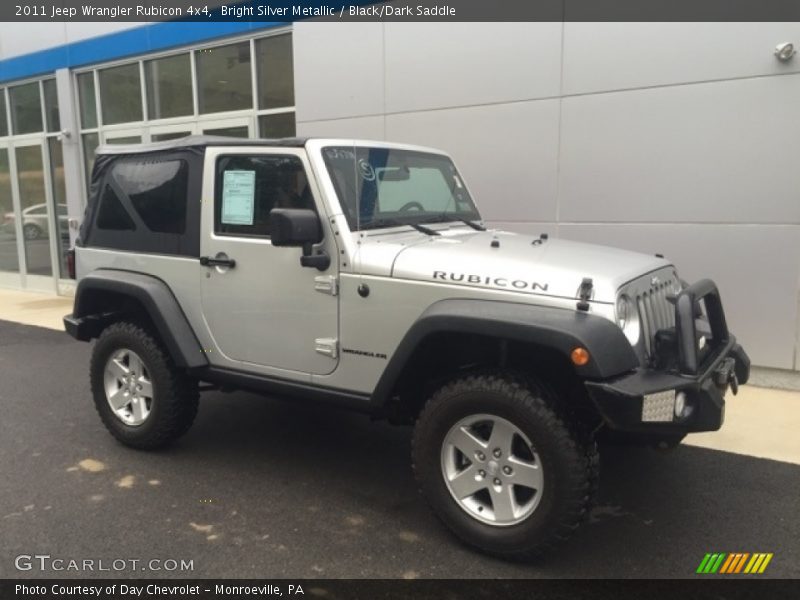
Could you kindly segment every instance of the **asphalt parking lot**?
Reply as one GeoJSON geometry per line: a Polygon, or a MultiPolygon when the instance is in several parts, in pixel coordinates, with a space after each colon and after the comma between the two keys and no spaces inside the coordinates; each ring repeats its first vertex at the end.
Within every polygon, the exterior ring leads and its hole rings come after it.
{"type": "Polygon", "coordinates": [[[611,447],[603,453],[600,501],[590,520],[568,543],[535,564],[514,564],[488,558],[461,547],[435,519],[416,492],[409,463],[409,430],[371,422],[367,418],[318,406],[303,406],[242,393],[204,393],[198,418],[191,432],[171,449],[156,453],[137,452],[119,445],[105,431],[95,413],[88,390],[89,345],[77,342],[60,332],[0,321],[0,481],[0,577],[79,577],[93,573],[16,571],[13,558],[21,554],[46,554],[67,559],[192,559],[193,572],[121,572],[119,576],[216,578],[221,577],[355,578],[600,577],[691,577],[706,552],[774,552],[774,557],[763,577],[800,577],[800,521],[797,517],[800,482],[799,465],[686,446],[667,453],[611,447]]]}

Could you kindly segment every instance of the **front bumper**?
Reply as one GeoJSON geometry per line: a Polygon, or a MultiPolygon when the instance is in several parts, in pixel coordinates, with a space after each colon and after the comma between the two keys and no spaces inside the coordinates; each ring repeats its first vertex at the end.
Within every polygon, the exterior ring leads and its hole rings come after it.
{"type": "Polygon", "coordinates": [[[644,367],[611,380],[585,383],[589,395],[606,424],[613,430],[634,433],[658,435],[681,435],[686,433],[718,430],[724,421],[725,395],[728,389],[747,382],[750,370],[750,360],[742,347],[728,331],[717,287],[709,280],[703,280],[683,290],[675,299],[675,328],[661,338],[672,341],[670,345],[655,362],[659,367],[644,367]],[[710,330],[701,333],[713,342],[701,352],[696,317],[702,300],[710,330]]]}

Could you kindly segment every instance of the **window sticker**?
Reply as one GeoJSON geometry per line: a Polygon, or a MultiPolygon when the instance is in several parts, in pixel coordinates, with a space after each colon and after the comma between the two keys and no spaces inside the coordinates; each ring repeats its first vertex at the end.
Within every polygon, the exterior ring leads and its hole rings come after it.
{"type": "Polygon", "coordinates": [[[359,159],[358,164],[359,173],[363,180],[368,181],[374,181],[376,178],[376,174],[374,169],[370,163],[364,159],[359,159]]]}
{"type": "Polygon", "coordinates": [[[222,196],[222,208],[221,223],[231,225],[254,225],[255,171],[230,170],[224,172],[222,196]]]}

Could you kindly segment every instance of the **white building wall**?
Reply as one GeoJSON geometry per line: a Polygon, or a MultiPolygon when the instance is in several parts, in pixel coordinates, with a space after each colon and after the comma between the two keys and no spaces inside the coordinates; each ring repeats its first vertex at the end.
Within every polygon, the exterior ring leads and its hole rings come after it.
{"type": "Polygon", "coordinates": [[[783,64],[771,54],[778,42],[800,43],[800,25],[791,23],[564,23],[465,23],[443,24],[381,23],[328,24],[307,22],[295,24],[295,76],[298,134],[335,135],[406,141],[442,147],[452,153],[474,191],[487,221],[505,228],[527,232],[545,231],[564,237],[665,254],[688,280],[710,275],[721,288],[730,324],[758,365],[797,369],[800,302],[800,148],[800,57],[783,64]]]}
{"type": "Polygon", "coordinates": [[[20,25],[20,23],[0,22],[0,60],[16,57],[59,46],[136,27],[145,24],[137,22],[49,22],[43,21],[31,26],[20,25]]]}

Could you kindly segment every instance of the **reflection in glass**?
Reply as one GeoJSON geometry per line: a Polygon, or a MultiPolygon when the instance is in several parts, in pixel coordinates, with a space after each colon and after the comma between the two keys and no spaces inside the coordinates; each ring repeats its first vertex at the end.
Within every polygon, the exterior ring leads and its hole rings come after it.
{"type": "Polygon", "coordinates": [[[151,140],[154,142],[171,140],[186,137],[191,135],[191,131],[178,131],[176,132],[162,133],[158,134],[158,133],[151,134],[151,140]]]}
{"type": "Polygon", "coordinates": [[[143,117],[139,67],[138,63],[100,70],[98,74],[99,78],[100,98],[102,113],[102,120],[105,125],[136,121],[141,121],[143,117]]]}
{"type": "Polygon", "coordinates": [[[199,113],[208,113],[253,108],[250,48],[249,41],[231,45],[200,50],[196,53],[198,88],[199,113]]]}
{"type": "Polygon", "coordinates": [[[141,136],[125,136],[121,137],[113,138],[106,137],[105,142],[107,144],[125,145],[130,144],[140,144],[142,141],[141,136]]]}
{"type": "Polygon", "coordinates": [[[78,74],[77,81],[79,96],[81,119],[81,124],[84,129],[97,127],[97,118],[96,101],[94,80],[92,72],[78,74]]]}
{"type": "Polygon", "coordinates": [[[84,163],[86,176],[87,190],[91,181],[91,174],[95,159],[95,152],[99,144],[98,134],[94,133],[90,133],[82,135],[83,145],[84,163]]]}
{"type": "Polygon", "coordinates": [[[258,104],[260,109],[270,109],[290,106],[294,106],[294,91],[292,38],[290,34],[262,38],[255,42],[258,90],[258,104]]]}
{"type": "Polygon", "coordinates": [[[15,149],[16,167],[18,180],[27,274],[52,276],[53,272],[52,268],[48,236],[49,226],[49,214],[46,202],[42,152],[41,145],[19,147],[15,149]]]}
{"type": "Polygon", "coordinates": [[[5,90],[0,89],[0,137],[8,136],[8,129],[6,109],[5,90]]]}
{"type": "Polygon", "coordinates": [[[190,59],[189,53],[165,58],[147,61],[144,63],[147,95],[148,115],[150,120],[190,115],[193,113],[193,106],[190,59]]]}
{"type": "Polygon", "coordinates": [[[22,134],[38,132],[42,131],[42,120],[40,94],[38,82],[27,84],[9,88],[9,99],[11,107],[11,116],[14,134],[22,134]]]}
{"type": "Polygon", "coordinates": [[[0,148],[0,271],[19,272],[19,265],[16,241],[14,212],[12,198],[8,151],[4,148],[0,148]]]}
{"type": "Polygon", "coordinates": [[[263,115],[259,117],[259,124],[260,136],[264,138],[271,138],[292,137],[296,135],[295,122],[295,113],[292,112],[267,115],[263,115]]]}
{"type": "Polygon", "coordinates": [[[48,132],[60,132],[60,120],[58,104],[56,81],[54,78],[43,81],[43,93],[45,106],[46,126],[48,132]]]}
{"type": "Polygon", "coordinates": [[[206,129],[202,132],[206,135],[215,136],[246,138],[250,137],[249,136],[248,126],[240,126],[238,127],[230,127],[206,129]]]}
{"type": "Polygon", "coordinates": [[[66,254],[69,249],[70,243],[68,215],[64,174],[62,143],[53,137],[47,139],[50,162],[53,201],[55,205],[59,266],[60,278],[69,278],[66,264],[66,254]]]}

